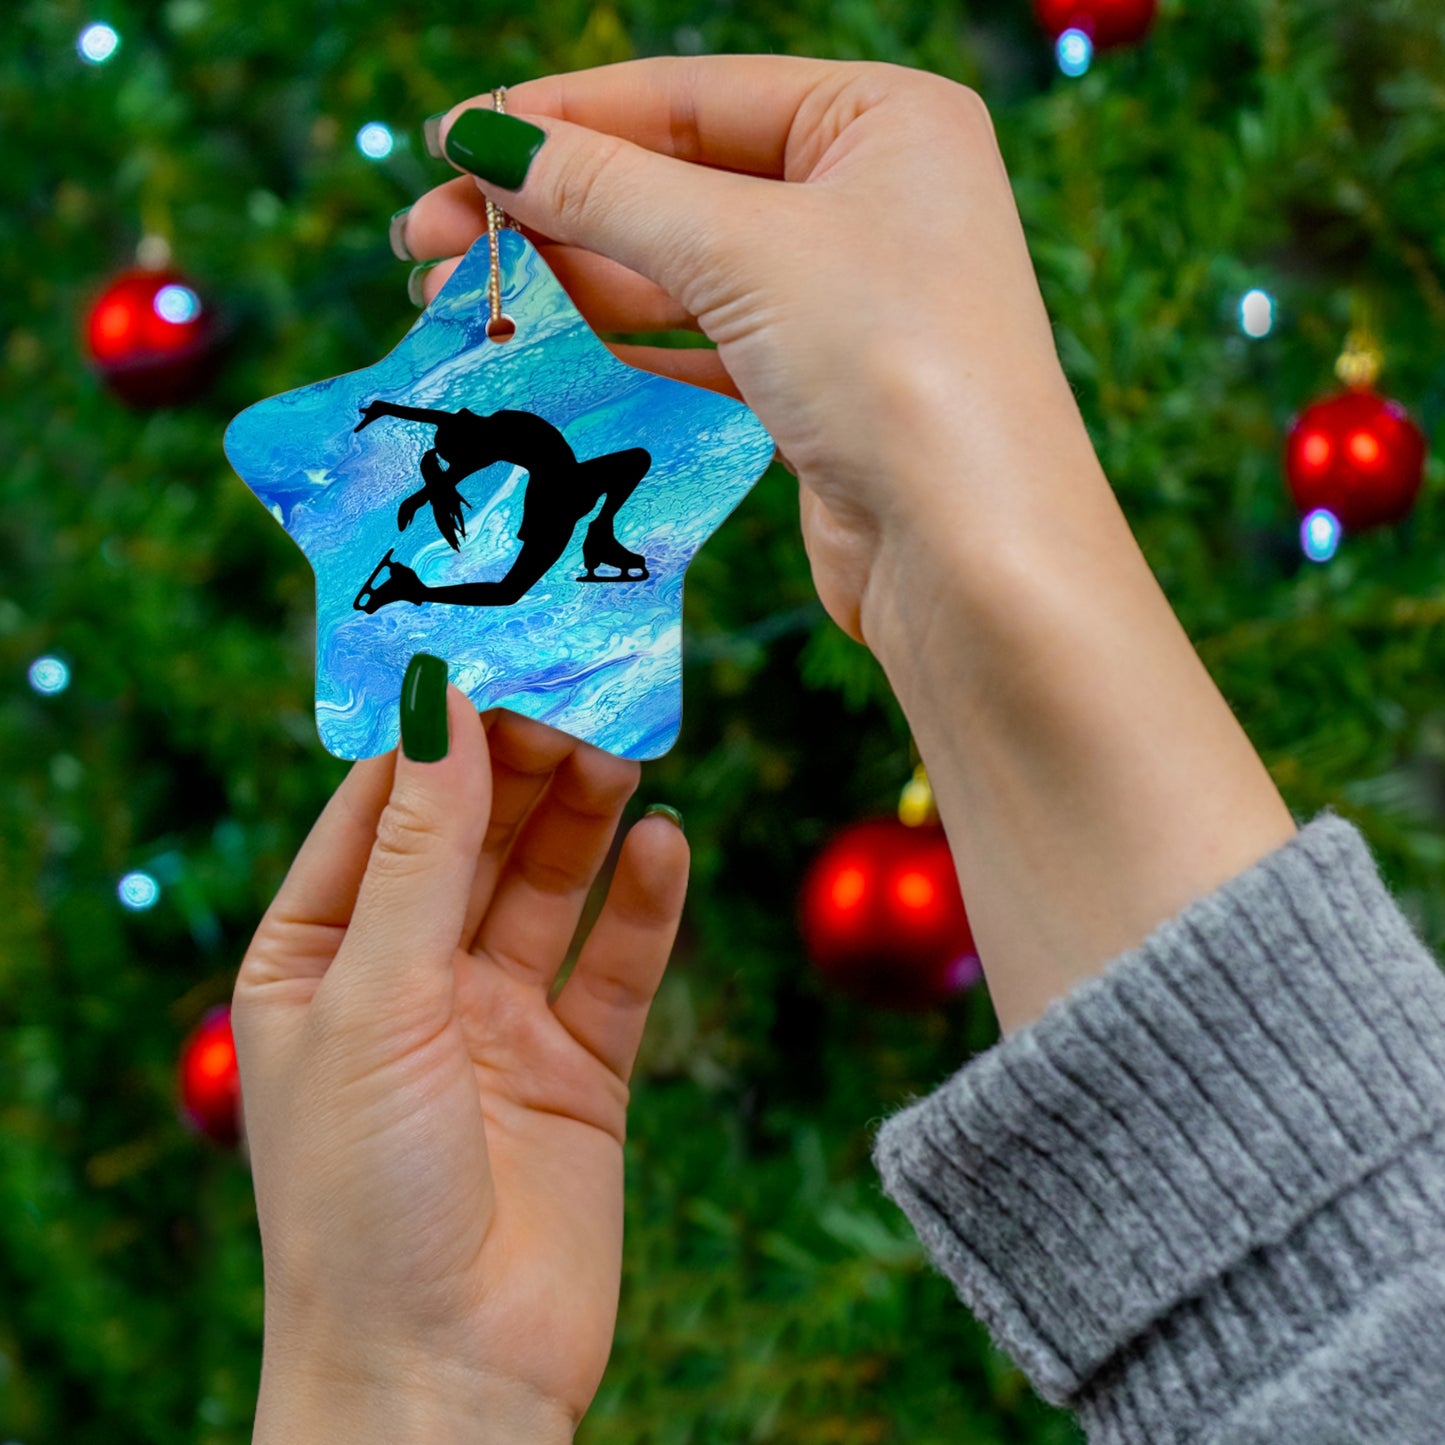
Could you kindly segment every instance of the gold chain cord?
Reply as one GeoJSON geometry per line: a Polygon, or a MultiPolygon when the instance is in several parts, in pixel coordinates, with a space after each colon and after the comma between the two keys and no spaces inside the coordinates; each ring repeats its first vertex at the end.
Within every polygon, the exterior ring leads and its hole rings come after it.
{"type": "MultiPolygon", "coordinates": [[[[505,212],[488,197],[485,202],[490,256],[488,291],[490,319],[489,330],[498,326],[502,319],[501,282],[498,231],[509,223],[505,212]]],[[[494,111],[505,114],[506,87],[497,87],[492,93],[494,111]]]]}

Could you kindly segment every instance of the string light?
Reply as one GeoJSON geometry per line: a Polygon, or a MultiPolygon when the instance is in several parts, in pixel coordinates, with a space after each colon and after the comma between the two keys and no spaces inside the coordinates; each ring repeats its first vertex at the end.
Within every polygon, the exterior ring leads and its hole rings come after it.
{"type": "Polygon", "coordinates": [[[1257,339],[1267,336],[1273,330],[1275,306],[1273,298],[1266,292],[1260,289],[1252,289],[1243,296],[1240,303],[1239,312],[1241,329],[1247,336],[1257,339]]]}
{"type": "Polygon", "coordinates": [[[149,909],[159,900],[161,892],[160,885],[151,874],[140,871],[132,871],[122,878],[117,887],[117,894],[122,905],[132,911],[143,911],[149,909]]]}
{"type": "Polygon", "coordinates": [[[188,286],[173,283],[162,286],[157,292],[152,304],[156,315],[168,323],[182,325],[195,319],[201,312],[202,304],[196,292],[188,286]]]}
{"type": "Polygon", "coordinates": [[[366,124],[357,132],[356,143],[360,152],[371,160],[382,160],[391,154],[395,143],[391,129],[383,123],[374,121],[366,124]]]}
{"type": "Polygon", "coordinates": [[[1338,549],[1342,531],[1341,524],[1332,512],[1324,508],[1317,508],[1306,516],[1301,525],[1301,546],[1306,557],[1315,562],[1324,562],[1330,560],[1338,549]]]}
{"type": "Polygon", "coordinates": [[[1094,50],[1093,42],[1087,33],[1077,28],[1069,28],[1059,35],[1056,44],[1056,57],[1060,70],[1067,76],[1074,78],[1084,75],[1091,66],[1094,50]]]}
{"type": "Polygon", "coordinates": [[[68,687],[70,680],[70,669],[61,659],[51,656],[43,656],[32,663],[28,671],[28,679],[31,687],[38,693],[45,695],[55,695],[61,693],[68,687]]]}
{"type": "Polygon", "coordinates": [[[102,65],[114,55],[119,46],[119,36],[113,27],[104,23],[94,23],[84,27],[77,40],[77,50],[83,60],[94,65],[102,65]]]}

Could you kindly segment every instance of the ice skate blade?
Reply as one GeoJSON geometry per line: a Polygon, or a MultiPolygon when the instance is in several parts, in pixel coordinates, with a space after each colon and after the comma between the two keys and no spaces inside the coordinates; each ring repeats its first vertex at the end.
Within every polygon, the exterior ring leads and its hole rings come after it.
{"type": "Polygon", "coordinates": [[[378,563],[367,580],[362,586],[353,602],[353,609],[365,612],[369,615],[380,609],[366,606],[378,590],[375,585],[382,568],[391,566],[394,548],[389,548],[384,556],[378,563]]]}
{"type": "Polygon", "coordinates": [[[589,583],[610,584],[648,580],[651,574],[644,568],[639,575],[602,576],[591,574],[575,578],[578,583],[589,583]]]}

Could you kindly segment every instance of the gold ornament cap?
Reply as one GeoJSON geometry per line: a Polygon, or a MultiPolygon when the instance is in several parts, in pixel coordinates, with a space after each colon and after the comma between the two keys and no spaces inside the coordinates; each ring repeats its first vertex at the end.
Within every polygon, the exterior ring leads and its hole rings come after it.
{"type": "Polygon", "coordinates": [[[1354,329],[1347,336],[1344,349],[1335,363],[1335,374],[1343,384],[1353,389],[1372,389],[1383,365],[1383,354],[1375,338],[1366,329],[1354,329]]]}
{"type": "Polygon", "coordinates": [[[915,769],[912,777],[904,786],[901,792],[898,807],[898,816],[901,822],[908,826],[913,827],[936,823],[939,818],[932,789],[924,766],[920,763],[915,769]]]}

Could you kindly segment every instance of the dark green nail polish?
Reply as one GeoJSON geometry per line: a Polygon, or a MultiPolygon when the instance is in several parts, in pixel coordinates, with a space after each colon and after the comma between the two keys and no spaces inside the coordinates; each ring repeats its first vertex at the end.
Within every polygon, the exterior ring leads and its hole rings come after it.
{"type": "Polygon", "coordinates": [[[451,126],[445,141],[446,157],[457,166],[507,190],[515,190],[521,187],[534,157],[546,138],[546,133],[538,127],[518,118],[488,109],[475,108],[464,111],[451,126]]]}
{"type": "Polygon", "coordinates": [[[654,803],[647,807],[644,816],[662,815],[669,819],[679,830],[685,833],[682,815],[678,810],[666,804],[654,803]]]}
{"type": "Polygon", "coordinates": [[[388,234],[390,247],[397,259],[404,261],[412,261],[416,259],[407,248],[405,237],[406,219],[412,207],[406,206],[395,212],[390,219],[388,234]]]}
{"type": "Polygon", "coordinates": [[[423,136],[426,149],[431,156],[437,159],[444,159],[440,138],[440,124],[446,114],[444,110],[428,117],[423,121],[423,136]]]}
{"type": "Polygon", "coordinates": [[[428,261],[415,266],[408,276],[407,293],[409,300],[417,307],[423,307],[426,303],[426,297],[421,285],[425,273],[439,263],[435,261],[428,261]]]}
{"type": "Polygon", "coordinates": [[[419,653],[413,656],[407,668],[402,687],[400,713],[402,749],[406,757],[414,761],[431,762],[444,758],[448,751],[447,686],[448,670],[445,662],[429,654],[419,653]]]}

